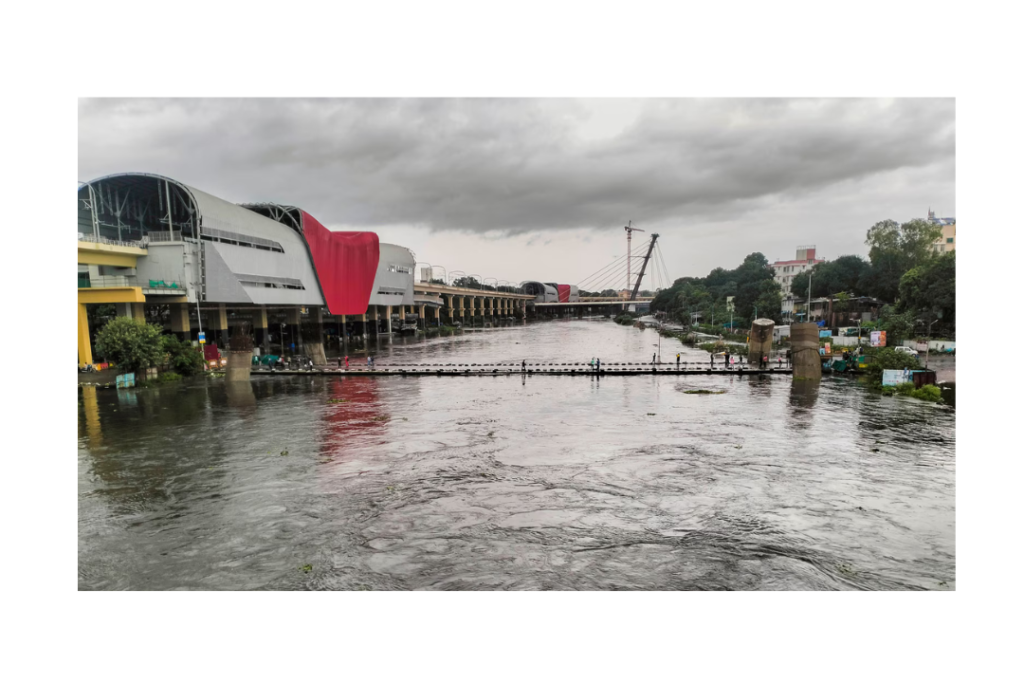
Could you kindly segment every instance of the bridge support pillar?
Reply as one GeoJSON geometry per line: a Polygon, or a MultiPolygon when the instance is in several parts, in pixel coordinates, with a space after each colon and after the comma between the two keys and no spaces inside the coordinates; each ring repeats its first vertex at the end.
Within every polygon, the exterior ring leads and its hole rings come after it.
{"type": "Polygon", "coordinates": [[[421,322],[420,326],[425,330],[427,325],[426,312],[426,305],[421,304],[419,308],[419,319],[421,322]]]}

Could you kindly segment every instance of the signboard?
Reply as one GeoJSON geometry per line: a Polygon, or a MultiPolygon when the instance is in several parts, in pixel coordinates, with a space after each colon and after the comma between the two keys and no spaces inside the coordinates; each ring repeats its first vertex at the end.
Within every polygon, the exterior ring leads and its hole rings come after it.
{"type": "Polygon", "coordinates": [[[872,347],[884,347],[886,344],[886,331],[876,331],[871,331],[870,342],[872,347]]]}
{"type": "Polygon", "coordinates": [[[885,386],[896,386],[896,385],[913,381],[912,377],[913,371],[909,370],[883,370],[882,385],[885,386]]]}
{"type": "Polygon", "coordinates": [[[825,344],[825,354],[827,355],[831,355],[831,344],[827,342],[825,344]]]}
{"type": "Polygon", "coordinates": [[[205,333],[203,332],[199,332],[198,335],[198,342],[201,344],[205,344],[205,333]]]}
{"type": "Polygon", "coordinates": [[[819,338],[829,337],[833,336],[831,330],[820,330],[819,333],[819,338]]]}
{"type": "Polygon", "coordinates": [[[129,388],[135,386],[135,373],[127,373],[116,376],[116,388],[129,388]]]}

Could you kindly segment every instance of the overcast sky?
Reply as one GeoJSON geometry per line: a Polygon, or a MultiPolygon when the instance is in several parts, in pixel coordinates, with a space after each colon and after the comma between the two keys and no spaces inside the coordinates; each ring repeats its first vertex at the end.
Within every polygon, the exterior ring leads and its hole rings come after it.
{"type": "MultiPolygon", "coordinates": [[[[375,230],[383,241],[409,246],[423,262],[510,281],[530,279],[576,283],[625,253],[625,223],[658,234],[670,277],[702,276],[715,266],[734,267],[748,254],[759,250],[771,260],[793,258],[796,246],[815,244],[822,258],[865,253],[864,232],[878,220],[924,217],[930,206],[943,216],[955,216],[955,108],[953,99],[837,100],[807,99],[541,100],[104,100],[79,101],[79,181],[117,172],[140,171],[166,175],[233,202],[271,201],[301,206],[332,230],[375,230]]],[[[647,234],[636,234],[634,248],[647,239],[647,234]]]]}

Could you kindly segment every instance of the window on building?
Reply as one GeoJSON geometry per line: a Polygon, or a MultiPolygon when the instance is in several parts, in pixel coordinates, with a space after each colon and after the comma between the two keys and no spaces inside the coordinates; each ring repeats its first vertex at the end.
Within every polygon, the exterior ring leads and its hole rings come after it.
{"type": "Polygon", "coordinates": [[[954,238],[951,237],[946,239],[947,244],[950,244],[954,242],[954,238]]]}

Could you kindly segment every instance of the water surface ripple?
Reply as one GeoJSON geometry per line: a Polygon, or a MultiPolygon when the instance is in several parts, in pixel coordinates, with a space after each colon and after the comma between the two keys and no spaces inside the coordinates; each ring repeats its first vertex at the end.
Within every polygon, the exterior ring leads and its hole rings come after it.
{"type": "MultiPolygon", "coordinates": [[[[955,587],[955,410],[910,399],[877,396],[848,379],[826,377],[819,386],[769,376],[491,377],[487,378],[261,377],[238,387],[217,379],[139,391],[79,390],[79,587],[83,589],[570,589],[579,590],[640,589],[951,589],[955,587]],[[703,388],[726,393],[703,396],[684,392],[703,388]]],[[[601,321],[558,321],[418,342],[400,341],[374,351],[383,362],[512,362],[641,361],[657,351],[658,335],[601,321]]],[[[661,358],[706,356],[665,339],[661,358]]]]}

